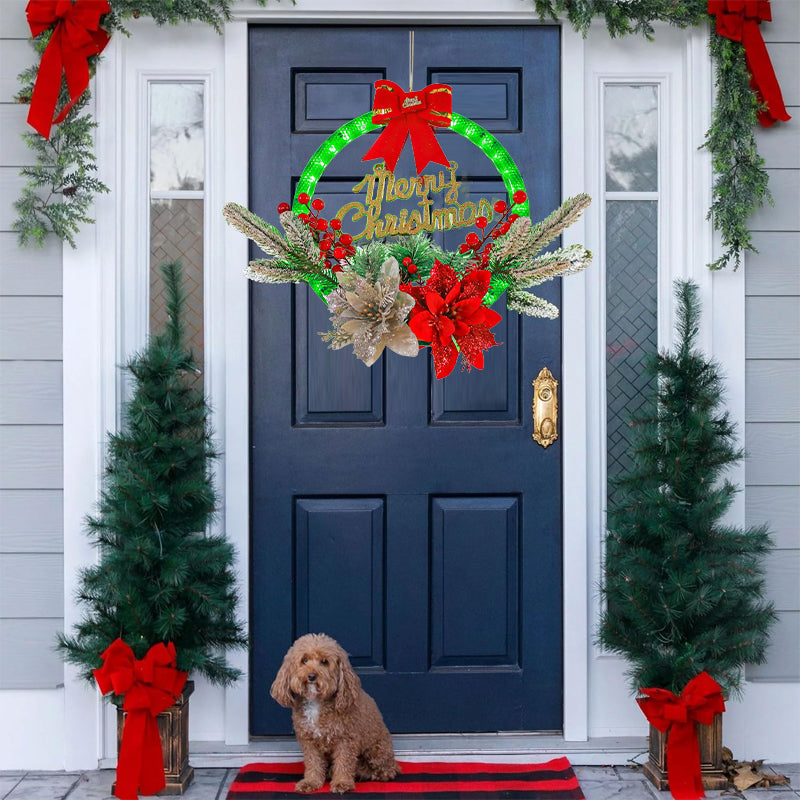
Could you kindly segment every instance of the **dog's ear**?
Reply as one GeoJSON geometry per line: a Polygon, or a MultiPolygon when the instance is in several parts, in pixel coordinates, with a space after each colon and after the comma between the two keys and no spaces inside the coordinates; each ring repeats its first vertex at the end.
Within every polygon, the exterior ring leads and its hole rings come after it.
{"type": "Polygon", "coordinates": [[[361,688],[361,684],[360,680],[352,667],[346,654],[344,652],[339,655],[339,674],[335,707],[337,714],[346,711],[356,704],[359,698],[361,688]]]}
{"type": "Polygon", "coordinates": [[[291,689],[291,676],[293,668],[289,654],[287,653],[272,685],[270,690],[270,694],[281,706],[288,707],[292,707],[294,703],[294,696],[291,689]]]}

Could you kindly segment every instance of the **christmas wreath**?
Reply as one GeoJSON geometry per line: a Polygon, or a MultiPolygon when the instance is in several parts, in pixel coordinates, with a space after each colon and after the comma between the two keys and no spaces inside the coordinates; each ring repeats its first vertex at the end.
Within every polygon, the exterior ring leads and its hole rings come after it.
{"type": "Polygon", "coordinates": [[[387,347],[403,356],[416,356],[421,346],[431,346],[437,379],[449,375],[461,354],[463,368],[483,368],[485,350],[497,344],[490,329],[502,318],[490,306],[505,290],[509,309],[534,317],[557,318],[558,308],[529,290],[553,278],[579,272],[589,264],[593,255],[580,244],[541,254],[542,249],[578,218],[592,200],[584,193],[569,199],[545,219],[534,225],[529,216],[514,214],[514,207],[528,203],[526,193],[517,191],[510,206],[503,200],[496,201],[492,226],[486,216],[474,220],[479,232],[469,233],[457,252],[446,252],[435,245],[426,233],[401,235],[355,247],[352,236],[342,230],[341,220],[321,217],[325,202],[300,193],[297,200],[307,209],[296,214],[285,202],[277,207],[283,233],[241,205],[229,202],[222,211],[227,221],[257,244],[270,258],[251,261],[244,274],[251,280],[263,283],[309,283],[327,303],[331,311],[332,330],[320,334],[333,350],[352,344],[355,355],[370,367],[387,347]]]}

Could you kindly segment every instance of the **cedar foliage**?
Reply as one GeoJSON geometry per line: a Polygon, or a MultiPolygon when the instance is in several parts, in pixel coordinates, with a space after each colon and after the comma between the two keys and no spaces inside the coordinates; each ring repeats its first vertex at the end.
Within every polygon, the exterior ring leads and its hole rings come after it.
{"type": "Polygon", "coordinates": [[[222,536],[205,533],[218,501],[210,474],[210,461],[218,456],[211,438],[208,404],[191,379],[199,371],[192,353],[185,347],[182,317],[184,302],[179,263],[167,263],[163,268],[169,318],[163,331],[151,337],[145,348],[130,359],[127,368],[134,378],[133,394],[125,409],[122,431],[109,435],[108,455],[98,513],[87,518],[88,533],[100,552],[99,563],[81,570],[78,598],[87,611],[70,636],[60,635],[58,646],[65,660],[81,667],[83,676],[91,682],[93,669],[101,666],[100,656],[114,639],[121,637],[140,660],[151,646],[162,641],[176,644],[178,669],[199,672],[216,684],[232,684],[241,674],[227,663],[225,649],[247,646],[242,624],[236,619],[237,594],[233,546],[222,536]]]}
{"type": "Polygon", "coordinates": [[[735,528],[722,521],[738,489],[724,476],[727,469],[742,458],[728,413],[721,410],[723,382],[718,366],[695,349],[700,312],[696,284],[678,281],[674,289],[679,303],[677,350],[654,355],[648,366],[654,393],[648,408],[633,423],[632,452],[633,466],[614,480],[615,490],[609,504],[603,594],[607,605],[601,621],[600,641],[606,649],[624,656],[631,663],[628,674],[633,688],[658,687],[680,693],[687,682],[704,669],[729,693],[739,692],[743,664],[764,662],[769,630],[776,618],[773,605],[765,600],[763,558],[772,546],[767,527],[735,528]]]}

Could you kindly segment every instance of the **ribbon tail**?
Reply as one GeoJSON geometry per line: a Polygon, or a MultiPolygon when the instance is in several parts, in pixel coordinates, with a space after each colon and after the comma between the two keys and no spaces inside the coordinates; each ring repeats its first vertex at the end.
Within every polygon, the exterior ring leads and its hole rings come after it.
{"type": "Polygon", "coordinates": [[[139,779],[142,768],[142,760],[144,756],[144,740],[149,714],[144,710],[140,709],[126,713],[122,739],[119,750],[116,774],[115,796],[121,800],[137,800],[139,779]]]}
{"type": "Polygon", "coordinates": [[[745,22],[742,40],[744,47],[746,62],[752,77],[751,84],[758,96],[760,102],[766,106],[757,112],[760,123],[765,127],[769,127],[777,121],[787,121],[791,118],[786,110],[778,81],[764,41],[757,22],[749,20],[745,22]]]}
{"type": "Polygon", "coordinates": [[[705,797],[702,785],[698,737],[696,724],[693,720],[683,723],[673,723],[669,731],[667,743],[667,769],[670,792],[675,800],[695,800],[705,797]]]}
{"type": "Polygon", "coordinates": [[[153,795],[162,790],[166,784],[165,780],[163,754],[162,746],[156,718],[147,714],[144,736],[143,758],[139,780],[140,794],[145,795],[153,795]]]}
{"type": "Polygon", "coordinates": [[[434,134],[431,126],[425,121],[416,116],[409,120],[408,124],[415,161],[415,165],[418,176],[424,170],[428,163],[433,162],[449,168],[449,162],[434,134]]]}
{"type": "Polygon", "coordinates": [[[27,121],[44,139],[49,139],[53,118],[59,95],[61,86],[63,66],[62,62],[59,31],[56,30],[42,56],[37,76],[31,98],[27,121]]]}
{"type": "Polygon", "coordinates": [[[391,120],[367,153],[363,156],[362,161],[378,158],[384,159],[387,170],[394,172],[398,159],[408,137],[408,126],[400,120],[391,120]]]}

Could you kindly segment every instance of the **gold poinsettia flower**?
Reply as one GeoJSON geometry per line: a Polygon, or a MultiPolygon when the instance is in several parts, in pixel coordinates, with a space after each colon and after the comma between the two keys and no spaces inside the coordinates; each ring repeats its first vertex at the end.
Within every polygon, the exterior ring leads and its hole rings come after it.
{"type": "Polygon", "coordinates": [[[418,340],[407,324],[407,318],[416,301],[410,295],[399,290],[400,281],[399,266],[396,258],[391,257],[384,262],[374,281],[347,269],[335,274],[340,286],[327,297],[333,330],[321,335],[331,349],[339,349],[349,344],[353,345],[354,354],[368,366],[372,365],[387,347],[400,355],[413,357],[417,355],[419,348],[418,340]]]}

